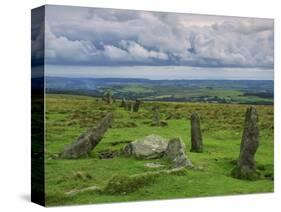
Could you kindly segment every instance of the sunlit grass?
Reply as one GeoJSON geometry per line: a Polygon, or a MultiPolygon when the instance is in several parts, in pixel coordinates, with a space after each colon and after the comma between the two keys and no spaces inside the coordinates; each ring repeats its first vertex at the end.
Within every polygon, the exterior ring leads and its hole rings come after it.
{"type": "Polygon", "coordinates": [[[273,176],[273,106],[257,106],[260,120],[260,146],[256,155],[257,164],[263,177],[259,180],[253,182],[234,179],[229,175],[234,163],[238,156],[244,120],[244,115],[247,105],[232,105],[197,103],[180,103],[146,102],[142,105],[139,113],[133,113],[126,111],[119,107],[121,101],[117,101],[112,105],[106,105],[99,99],[90,97],[70,95],[47,95],[46,102],[47,113],[46,122],[46,195],[47,205],[60,205],[128,201],[176,198],[238,194],[268,192],[273,192],[273,181],[268,176],[273,176]],[[96,185],[104,189],[113,175],[128,176],[147,172],[152,170],[143,165],[148,162],[157,162],[165,165],[163,169],[169,168],[169,163],[163,159],[151,160],[138,160],[121,156],[105,160],[99,159],[98,155],[100,151],[108,150],[119,151],[127,142],[151,134],[157,134],[166,138],[181,137],[186,145],[186,154],[197,168],[188,170],[186,175],[161,175],[154,179],[152,183],[148,183],[141,181],[143,185],[127,193],[111,193],[91,191],[86,191],[73,196],[67,196],[66,193],[75,189],[80,189],[96,185]],[[107,132],[101,142],[91,153],[88,157],[76,160],[66,160],[58,159],[57,155],[80,135],[99,121],[101,117],[109,111],[114,113],[114,124],[107,132]],[[204,152],[200,154],[189,152],[190,146],[190,123],[189,118],[192,112],[196,112],[201,116],[204,144],[204,152]],[[152,113],[151,109],[155,104],[160,106],[161,118],[167,122],[169,126],[161,127],[150,127],[152,113]],[[131,122],[135,123],[135,126],[125,124],[131,122]]]}

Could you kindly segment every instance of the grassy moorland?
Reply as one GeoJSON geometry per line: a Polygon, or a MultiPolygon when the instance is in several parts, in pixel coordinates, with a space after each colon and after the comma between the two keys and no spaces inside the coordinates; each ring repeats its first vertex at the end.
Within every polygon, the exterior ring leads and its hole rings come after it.
{"type": "Polygon", "coordinates": [[[117,78],[75,78],[47,77],[47,92],[52,93],[64,93],[92,96],[101,96],[108,90],[110,90],[115,98],[120,99],[124,98],[129,99],[138,99],[146,101],[158,101],[181,102],[195,102],[248,104],[263,105],[272,105],[274,93],[273,90],[273,81],[269,80],[159,80],[139,79],[117,78]]]}
{"type": "Polygon", "coordinates": [[[273,192],[273,176],[273,106],[256,106],[259,114],[260,145],[256,155],[257,166],[261,176],[259,180],[249,181],[235,179],[230,176],[230,172],[238,156],[244,120],[244,115],[247,105],[229,104],[155,102],[144,102],[138,113],[129,112],[119,107],[120,101],[118,100],[111,105],[107,105],[99,98],[71,95],[47,94],[46,99],[46,136],[45,155],[46,202],[48,206],[62,205],[128,201],[164,199],[207,196],[273,192]],[[170,163],[162,159],[142,160],[120,156],[109,159],[99,159],[100,152],[113,152],[118,151],[127,143],[133,140],[152,134],[157,134],[166,138],[181,137],[186,145],[186,153],[196,167],[179,174],[164,174],[143,180],[143,182],[138,181],[129,183],[131,190],[113,193],[103,189],[102,191],[86,189],[73,195],[68,193],[93,186],[101,188],[107,188],[112,177],[124,177],[152,171],[170,168],[170,163]],[[113,126],[108,130],[100,144],[93,150],[89,156],[75,160],[58,158],[58,154],[81,134],[94,125],[109,111],[113,112],[114,118],[113,126]],[[192,112],[196,112],[200,115],[203,132],[204,153],[190,153],[190,123],[189,118],[192,112]],[[161,127],[151,127],[152,106],[160,105],[161,118],[167,122],[169,126],[161,127]],[[158,162],[165,166],[158,168],[148,168],[143,165],[148,162],[158,162]]]}

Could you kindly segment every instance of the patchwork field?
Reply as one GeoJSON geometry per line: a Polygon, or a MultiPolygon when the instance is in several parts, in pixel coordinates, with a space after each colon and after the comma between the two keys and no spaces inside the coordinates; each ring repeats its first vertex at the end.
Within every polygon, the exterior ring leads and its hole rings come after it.
{"type": "MultiPolygon", "coordinates": [[[[273,135],[273,106],[256,106],[259,116],[260,140],[259,148],[256,154],[257,167],[260,174],[260,179],[255,181],[240,180],[231,177],[230,173],[238,157],[246,109],[248,105],[204,103],[152,102],[144,101],[137,113],[127,111],[120,107],[121,101],[117,100],[110,105],[106,104],[99,98],[78,95],[46,94],[46,133],[45,156],[46,202],[48,206],[61,205],[131,201],[163,199],[208,196],[272,192],[274,184],[273,155],[274,150],[273,135]],[[186,154],[194,164],[194,168],[177,173],[165,173],[138,180],[127,182],[128,176],[145,173],[150,173],[151,171],[169,169],[172,165],[164,159],[141,160],[120,155],[118,153],[128,142],[153,134],[169,139],[180,136],[186,145],[186,154]],[[95,125],[107,112],[113,112],[114,122],[101,141],[89,155],[80,159],[59,159],[59,154],[82,133],[95,125]],[[203,135],[204,153],[190,153],[190,116],[192,112],[196,112],[200,115],[203,135]],[[160,109],[161,119],[168,123],[166,127],[151,127],[152,108],[157,105],[160,109]],[[109,186],[115,186],[111,179],[117,179],[124,187],[119,191],[109,186]],[[157,168],[152,168],[144,166],[147,162],[157,162],[164,166],[157,168]],[[115,158],[103,159],[100,156],[107,153],[117,154],[115,158]]],[[[136,88],[127,88],[136,92],[136,88]]],[[[149,90],[140,90],[140,92],[149,92],[149,90]]]]}
{"type": "Polygon", "coordinates": [[[47,77],[47,92],[52,93],[65,93],[92,96],[98,96],[102,97],[104,93],[110,90],[115,98],[120,99],[124,98],[129,99],[138,99],[146,101],[191,102],[214,103],[228,103],[243,104],[266,105],[272,105],[274,96],[273,81],[269,80],[157,80],[139,79],[117,78],[74,78],[52,77],[47,77]]]}

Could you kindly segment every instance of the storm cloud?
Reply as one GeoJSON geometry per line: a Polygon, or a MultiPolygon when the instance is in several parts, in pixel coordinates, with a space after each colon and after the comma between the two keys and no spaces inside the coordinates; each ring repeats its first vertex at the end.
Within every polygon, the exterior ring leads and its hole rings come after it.
{"type": "MultiPolygon", "coordinates": [[[[273,51],[274,43],[274,37],[273,20],[269,19],[231,17],[183,14],[154,12],[125,10],[103,9],[76,7],[54,6],[48,5],[46,9],[45,32],[45,63],[54,65],[117,66],[137,65],[156,66],[170,65],[177,66],[218,67],[249,67],[272,68],[274,63],[273,51]]],[[[41,31],[35,40],[40,38],[41,31]]]]}

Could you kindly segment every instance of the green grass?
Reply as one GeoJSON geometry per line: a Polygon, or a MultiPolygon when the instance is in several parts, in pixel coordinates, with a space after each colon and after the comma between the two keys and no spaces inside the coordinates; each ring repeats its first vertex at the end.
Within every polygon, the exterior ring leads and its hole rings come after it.
{"type": "Polygon", "coordinates": [[[212,88],[212,89],[204,87],[200,87],[191,89],[186,89],[170,88],[162,87],[159,90],[145,87],[138,87],[134,88],[128,86],[119,90],[119,92],[131,92],[135,94],[146,94],[140,99],[149,100],[159,100],[172,97],[176,99],[183,99],[187,98],[190,99],[196,98],[202,102],[207,102],[209,98],[213,98],[215,97],[219,99],[223,99],[228,102],[234,103],[238,103],[257,104],[261,102],[273,102],[273,99],[264,98],[256,96],[244,96],[244,91],[232,89],[216,88],[212,88]]]}
{"type": "Polygon", "coordinates": [[[246,105],[232,105],[197,103],[179,103],[145,102],[138,113],[132,113],[119,108],[120,102],[116,101],[113,105],[106,105],[99,99],[90,97],[69,95],[54,95],[47,95],[46,102],[46,165],[45,169],[46,175],[46,200],[48,206],[61,205],[111,202],[146,200],[223,195],[272,192],[274,182],[269,176],[273,176],[273,106],[257,106],[260,120],[260,145],[256,155],[256,159],[261,176],[260,180],[252,181],[239,180],[231,177],[230,173],[234,165],[233,161],[238,157],[246,105]],[[107,150],[118,151],[129,141],[143,137],[150,134],[157,134],[166,138],[181,137],[186,145],[186,153],[197,168],[187,170],[185,175],[162,174],[146,178],[125,180],[130,176],[158,170],[170,168],[170,163],[162,159],[150,160],[141,160],[120,156],[112,159],[102,160],[98,157],[99,152],[107,150]],[[112,111],[114,115],[114,124],[107,132],[101,142],[91,153],[88,157],[76,160],[57,159],[57,155],[69,144],[89,128],[95,125],[98,120],[108,111],[112,111]],[[204,144],[204,152],[199,154],[189,152],[190,146],[190,123],[189,118],[192,112],[197,112],[201,116],[204,144]],[[155,105],[160,105],[161,118],[167,122],[169,126],[161,127],[150,127],[151,114],[151,108],[155,105]],[[103,192],[90,190],[85,191],[72,196],[65,195],[70,191],[85,188],[95,186],[103,188],[103,192]],[[116,192],[109,187],[110,181],[113,186],[115,181],[111,181],[113,176],[121,178],[120,192],[116,192]],[[154,169],[143,166],[148,162],[157,162],[166,166],[154,169]],[[126,187],[134,188],[126,192],[126,187]],[[127,123],[134,122],[135,126],[127,123]]]}

